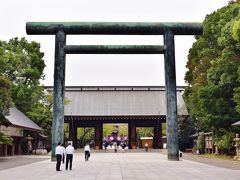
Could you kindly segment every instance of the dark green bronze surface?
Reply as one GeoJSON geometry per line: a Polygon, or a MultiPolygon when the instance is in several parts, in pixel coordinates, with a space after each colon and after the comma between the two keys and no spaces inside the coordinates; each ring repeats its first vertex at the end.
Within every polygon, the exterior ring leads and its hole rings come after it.
{"type": "Polygon", "coordinates": [[[176,85],[176,80],[175,59],[174,37],[174,36],[172,32],[171,31],[167,31],[164,36],[164,44],[166,48],[166,51],[164,55],[165,75],[166,98],[167,108],[167,121],[166,119],[167,127],[167,143],[168,159],[171,160],[179,160],[179,149],[178,134],[177,113],[177,106],[176,85]]]}
{"type": "Polygon", "coordinates": [[[64,97],[65,77],[65,62],[66,56],[64,52],[64,48],[66,44],[66,36],[64,32],[60,30],[56,33],[55,40],[55,55],[54,76],[54,84],[53,111],[52,132],[52,160],[55,160],[55,149],[58,143],[63,143],[64,139],[64,97]]]}
{"type": "Polygon", "coordinates": [[[164,46],[144,45],[126,45],[128,46],[120,45],[76,45],[67,45],[65,48],[65,53],[68,54],[164,54],[165,50],[164,46]]]}
{"type": "Polygon", "coordinates": [[[172,31],[174,35],[198,35],[202,34],[203,30],[202,23],[197,23],[175,22],[170,23],[162,22],[27,22],[26,27],[27,34],[33,34],[37,35],[48,34],[55,34],[59,29],[63,30],[67,34],[84,34],[115,35],[162,35],[168,30],[172,31]]]}

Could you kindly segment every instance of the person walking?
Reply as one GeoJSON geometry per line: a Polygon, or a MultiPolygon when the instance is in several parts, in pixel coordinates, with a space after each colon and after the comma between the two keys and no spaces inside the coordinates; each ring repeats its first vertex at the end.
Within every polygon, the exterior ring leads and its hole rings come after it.
{"type": "Polygon", "coordinates": [[[85,161],[89,161],[88,160],[90,156],[90,147],[88,143],[87,143],[84,148],[85,156],[85,161]]]}
{"type": "Polygon", "coordinates": [[[114,152],[117,153],[117,143],[115,141],[113,144],[114,148],[114,152]]]}
{"type": "Polygon", "coordinates": [[[148,143],[146,142],[144,146],[145,146],[145,150],[147,153],[148,149],[148,143]]]}
{"type": "Polygon", "coordinates": [[[66,155],[66,170],[68,170],[68,165],[70,161],[70,170],[72,170],[72,163],[74,150],[73,145],[72,147],[71,143],[68,143],[68,147],[67,145],[65,153],[66,155]]]}
{"type": "Polygon", "coordinates": [[[56,161],[57,159],[56,167],[56,171],[61,171],[60,168],[61,163],[62,153],[61,143],[59,142],[57,147],[55,149],[56,161]]]}

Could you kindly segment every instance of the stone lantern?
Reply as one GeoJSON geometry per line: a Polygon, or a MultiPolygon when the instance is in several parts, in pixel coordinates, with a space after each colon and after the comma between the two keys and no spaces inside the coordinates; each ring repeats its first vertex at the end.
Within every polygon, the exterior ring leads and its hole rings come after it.
{"type": "Polygon", "coordinates": [[[31,153],[33,149],[32,146],[32,142],[33,138],[29,135],[25,138],[27,141],[27,151],[29,155],[31,153]]]}
{"type": "Polygon", "coordinates": [[[234,145],[236,148],[236,156],[233,158],[236,160],[240,160],[240,141],[239,134],[236,134],[236,138],[234,139],[235,145],[234,145]]]}

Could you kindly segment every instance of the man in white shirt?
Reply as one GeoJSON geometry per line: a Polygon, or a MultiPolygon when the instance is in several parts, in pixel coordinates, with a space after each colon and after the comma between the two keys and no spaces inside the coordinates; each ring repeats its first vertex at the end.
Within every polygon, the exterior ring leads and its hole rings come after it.
{"type": "Polygon", "coordinates": [[[56,167],[56,171],[61,171],[60,168],[61,163],[62,153],[61,143],[58,143],[58,145],[55,149],[55,153],[57,162],[56,167]]]}
{"type": "Polygon", "coordinates": [[[85,156],[85,161],[89,161],[88,160],[90,156],[90,148],[89,144],[86,144],[84,148],[85,156]]]}
{"type": "Polygon", "coordinates": [[[74,149],[73,147],[70,142],[69,144],[68,142],[68,146],[66,148],[66,152],[65,150],[66,156],[66,170],[68,170],[68,164],[70,160],[70,170],[72,170],[72,164],[74,149]]]}

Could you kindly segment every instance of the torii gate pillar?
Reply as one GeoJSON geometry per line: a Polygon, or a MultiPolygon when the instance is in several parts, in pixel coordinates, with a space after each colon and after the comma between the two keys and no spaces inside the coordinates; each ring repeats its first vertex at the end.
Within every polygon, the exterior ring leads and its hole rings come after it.
{"type": "Polygon", "coordinates": [[[175,60],[175,54],[174,37],[173,33],[171,31],[167,31],[164,35],[164,44],[166,48],[165,57],[164,56],[165,74],[165,91],[167,99],[167,121],[166,119],[167,125],[167,139],[168,159],[171,160],[179,160],[179,148],[178,133],[177,112],[177,106],[176,85],[176,81],[175,60]]]}

